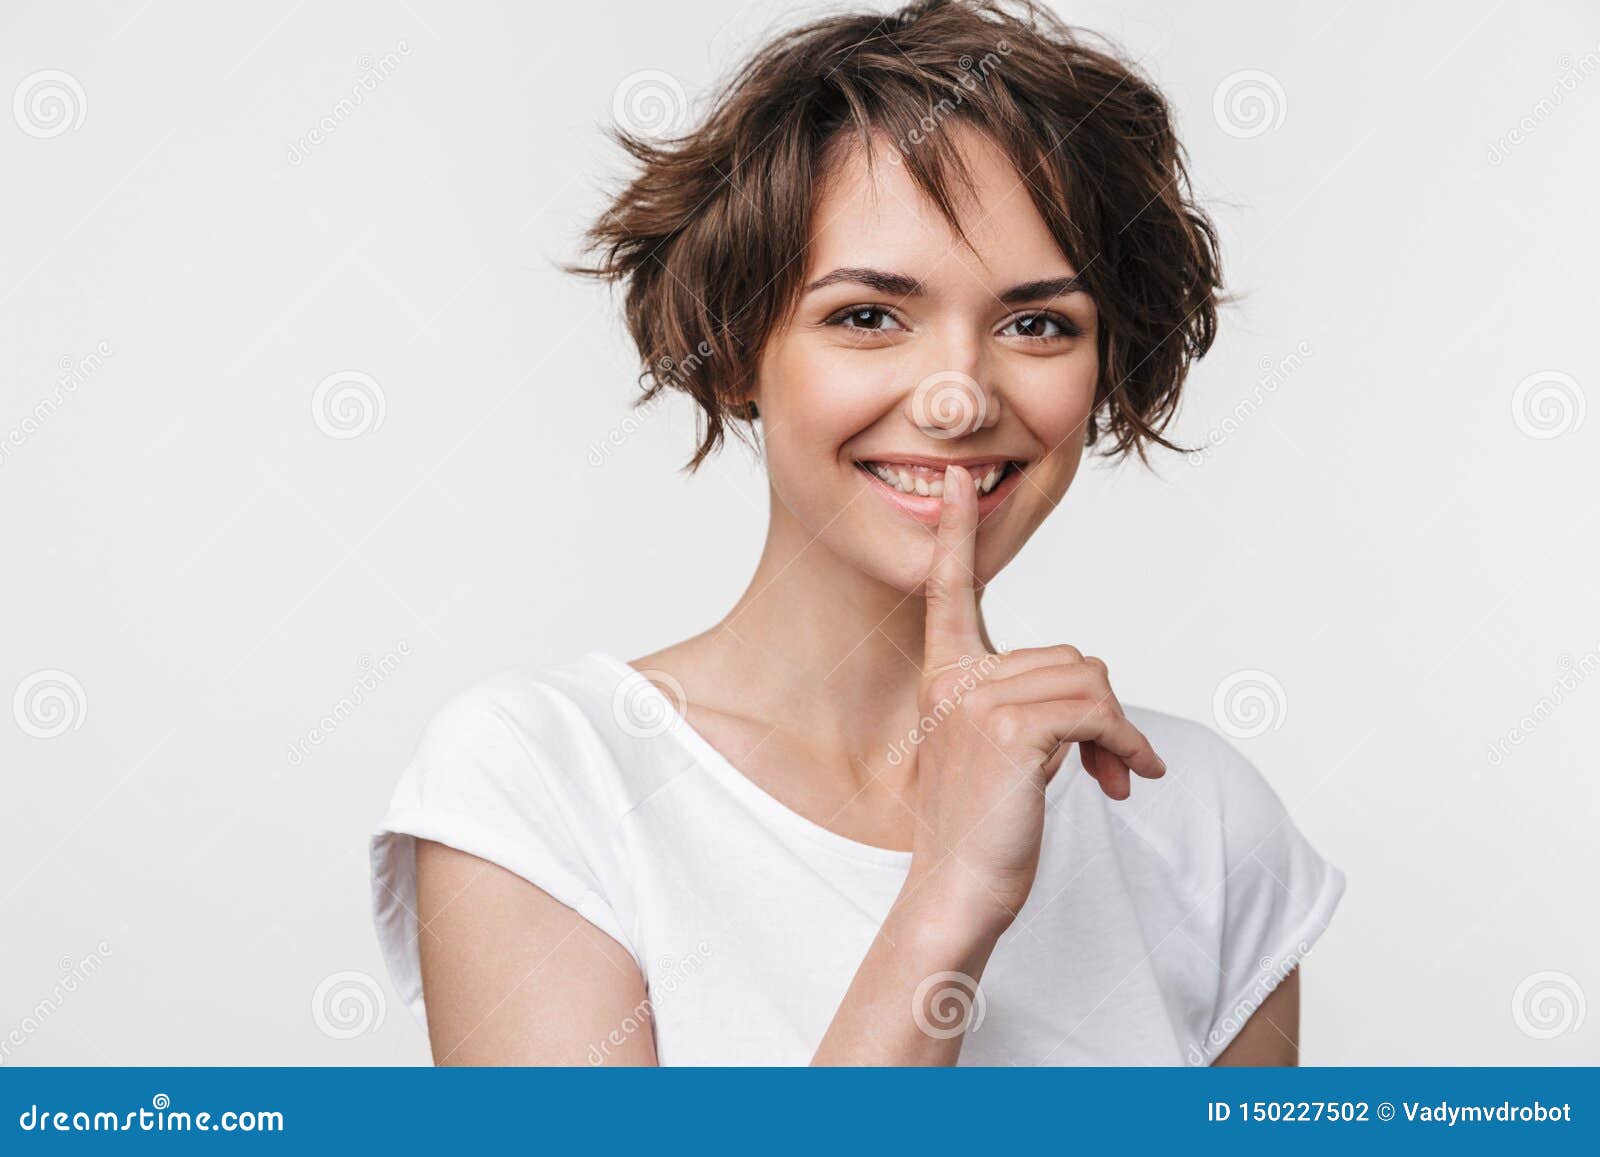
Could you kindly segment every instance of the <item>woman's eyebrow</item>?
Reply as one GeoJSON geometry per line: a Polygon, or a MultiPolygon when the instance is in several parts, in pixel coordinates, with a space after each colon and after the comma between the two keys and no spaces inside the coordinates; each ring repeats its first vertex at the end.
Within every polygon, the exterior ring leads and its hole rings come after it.
{"type": "Polygon", "coordinates": [[[904,274],[864,267],[842,267],[833,270],[804,287],[806,293],[839,283],[857,283],[887,294],[908,297],[921,295],[924,291],[921,282],[904,274]]]}
{"type": "Polygon", "coordinates": [[[1012,305],[1030,301],[1046,300],[1066,295],[1083,290],[1081,274],[1061,277],[1040,279],[1013,286],[999,295],[999,299],[1003,304],[1012,305]]]}
{"type": "MultiPolygon", "coordinates": [[[[923,295],[926,291],[923,284],[910,276],[894,272],[864,267],[842,267],[833,270],[806,285],[805,293],[842,283],[859,284],[883,293],[905,298],[923,295]]],[[[1047,300],[1083,290],[1081,274],[1057,277],[1038,279],[1016,285],[996,295],[1003,304],[1012,305],[1024,302],[1047,300]]]]}

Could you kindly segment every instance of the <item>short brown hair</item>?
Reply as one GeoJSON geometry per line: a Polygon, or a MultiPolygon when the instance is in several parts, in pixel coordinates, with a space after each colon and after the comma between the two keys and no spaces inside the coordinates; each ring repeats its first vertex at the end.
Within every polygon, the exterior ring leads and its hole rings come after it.
{"type": "Polygon", "coordinates": [[[641,167],[585,236],[598,260],[569,270],[625,284],[625,318],[644,363],[641,404],[667,388],[680,388],[696,399],[703,419],[691,471],[720,444],[729,425],[756,417],[749,395],[766,339],[789,316],[800,290],[815,194],[826,175],[828,147],[852,132],[872,159],[874,130],[896,142],[894,155],[959,233],[950,179],[972,185],[959,151],[938,125],[953,117],[986,133],[1011,159],[1038,211],[1098,305],[1101,371],[1087,437],[1096,440],[1099,415],[1119,457],[1150,442],[1181,450],[1162,435],[1192,361],[1206,354],[1214,339],[1221,284],[1216,230],[1192,197],[1184,156],[1164,97],[1116,47],[1064,23],[1031,0],[921,0],[892,13],[830,16],[776,37],[734,74],[692,133],[657,141],[617,128],[614,136],[641,167]]]}

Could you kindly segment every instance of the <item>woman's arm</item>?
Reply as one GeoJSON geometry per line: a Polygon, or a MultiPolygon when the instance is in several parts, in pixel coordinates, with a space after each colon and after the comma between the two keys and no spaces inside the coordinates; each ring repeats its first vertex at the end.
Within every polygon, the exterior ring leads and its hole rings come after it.
{"type": "Polygon", "coordinates": [[[429,841],[417,841],[419,947],[431,1048],[437,1065],[652,1065],[656,1063],[650,1008],[643,979],[630,953],[571,909],[515,874],[464,852],[429,841]]]}
{"type": "Polygon", "coordinates": [[[1297,966],[1267,996],[1225,1050],[1213,1063],[1219,1066],[1296,1066],[1298,1062],[1300,976],[1297,966]]]}

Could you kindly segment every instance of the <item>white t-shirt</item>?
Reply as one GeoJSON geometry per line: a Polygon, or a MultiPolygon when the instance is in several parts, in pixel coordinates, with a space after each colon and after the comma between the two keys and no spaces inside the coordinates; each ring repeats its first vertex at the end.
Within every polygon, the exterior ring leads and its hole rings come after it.
{"type": "MultiPolygon", "coordinates": [[[[570,663],[507,670],[457,695],[432,718],[370,847],[378,937],[400,996],[425,1024],[417,945],[414,836],[441,842],[502,866],[571,907],[633,953],[648,987],[661,1064],[808,1064],[907,873],[911,854],[855,842],[800,816],[737,771],[640,672],[598,651],[570,663]]],[[[1170,769],[1160,780],[1135,779],[1130,801],[1109,801],[1069,754],[1050,786],[1040,866],[1032,894],[994,951],[975,994],[961,977],[930,979],[924,1002],[928,1030],[942,1032],[961,1006],[970,1010],[961,1064],[1197,1064],[1210,1062],[1322,933],[1344,889],[1343,875],[1310,847],[1259,772],[1233,747],[1202,724],[1130,706],[1126,714],[1150,739],[1170,769]]],[[[615,1045],[601,1040],[589,1052],[595,1063],[615,1045]]]]}

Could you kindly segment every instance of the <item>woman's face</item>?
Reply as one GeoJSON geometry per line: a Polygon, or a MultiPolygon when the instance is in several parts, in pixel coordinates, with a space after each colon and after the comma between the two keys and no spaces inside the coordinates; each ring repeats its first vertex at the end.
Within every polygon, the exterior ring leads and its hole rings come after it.
{"type": "Polygon", "coordinates": [[[1081,460],[1098,375],[1097,310],[1091,297],[1069,284],[1076,272],[1056,244],[1012,165],[986,137],[962,126],[947,126],[960,144],[976,183],[975,196],[959,204],[964,243],[883,145],[871,175],[858,149],[841,156],[815,206],[809,258],[796,311],[764,349],[756,393],[771,485],[807,543],[817,542],[869,575],[910,594],[919,591],[931,561],[944,463],[968,464],[981,487],[975,582],[986,583],[1012,558],[1066,493],[1081,460]]]}

